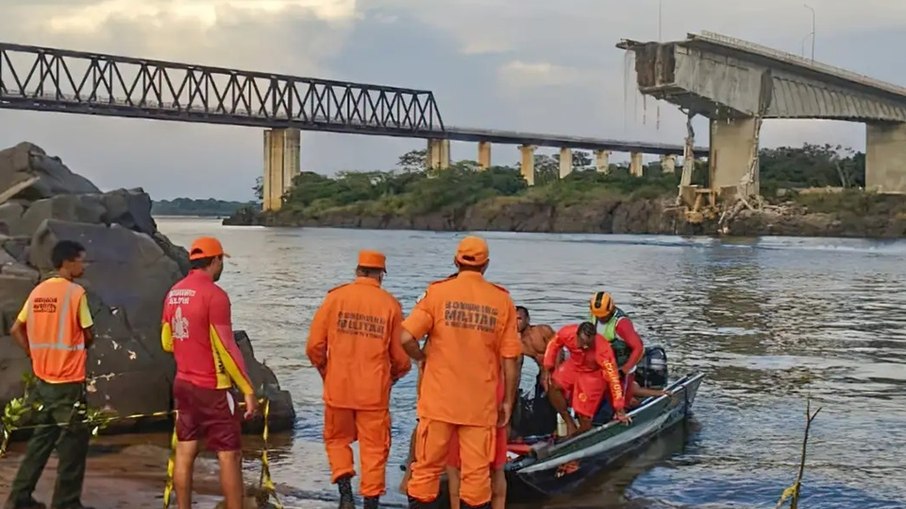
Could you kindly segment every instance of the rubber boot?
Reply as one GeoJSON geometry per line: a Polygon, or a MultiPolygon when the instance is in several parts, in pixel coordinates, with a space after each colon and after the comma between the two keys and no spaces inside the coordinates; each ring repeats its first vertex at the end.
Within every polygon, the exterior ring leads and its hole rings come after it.
{"type": "Polygon", "coordinates": [[[364,509],[379,509],[380,505],[378,496],[374,496],[370,497],[364,497],[364,509]]]}
{"type": "Polygon", "coordinates": [[[339,495],[340,493],[339,509],[355,509],[355,504],[352,492],[351,481],[351,476],[345,476],[338,479],[336,483],[338,487],[339,495]]]}

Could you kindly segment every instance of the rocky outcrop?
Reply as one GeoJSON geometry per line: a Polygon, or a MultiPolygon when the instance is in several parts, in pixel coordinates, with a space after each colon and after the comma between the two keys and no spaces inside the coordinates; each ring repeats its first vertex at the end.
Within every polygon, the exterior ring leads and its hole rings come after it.
{"type": "MultiPolygon", "coordinates": [[[[89,351],[89,400],[92,406],[112,409],[120,415],[149,414],[170,410],[174,366],[172,357],[160,348],[160,321],[164,296],[171,286],[189,271],[188,253],[159,232],[150,213],[152,199],[140,189],[120,189],[102,194],[94,185],[34,145],[25,143],[0,152],[0,195],[8,189],[22,188],[0,206],[0,325],[6,334],[32,288],[52,271],[50,254],[53,244],[62,239],[76,240],[86,246],[88,263],[84,277],[78,281],[86,289],[95,324],[95,344],[89,351]]],[[[291,428],[295,419],[291,398],[281,387],[272,371],[255,359],[250,340],[243,330],[235,333],[256,388],[271,399],[271,426],[276,430],[291,428]]],[[[0,405],[22,393],[21,376],[30,370],[30,363],[9,336],[0,336],[0,405]]],[[[113,423],[112,430],[130,430],[161,419],[140,418],[113,423]]],[[[260,421],[245,424],[248,432],[260,429],[260,421]]]]}

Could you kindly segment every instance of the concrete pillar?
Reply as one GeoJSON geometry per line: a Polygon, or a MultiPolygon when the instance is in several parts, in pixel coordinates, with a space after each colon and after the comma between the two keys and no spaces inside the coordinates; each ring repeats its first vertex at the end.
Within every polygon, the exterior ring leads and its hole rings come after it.
{"type": "Polygon", "coordinates": [[[663,173],[667,174],[671,174],[675,173],[676,159],[676,155],[670,154],[666,155],[662,155],[660,158],[660,162],[663,173]]]}
{"type": "Polygon", "coordinates": [[[568,176],[572,171],[572,149],[564,147],[560,149],[559,166],[559,177],[562,179],[568,176]]]}
{"type": "Polygon", "coordinates": [[[447,139],[429,139],[427,149],[427,160],[429,168],[436,168],[445,169],[449,167],[451,162],[450,157],[450,141],[447,139]]]}
{"type": "Polygon", "coordinates": [[[478,145],[478,164],[481,169],[488,169],[491,165],[491,143],[487,141],[481,141],[478,145]]]}
{"type": "Polygon", "coordinates": [[[521,172],[523,177],[527,182],[529,186],[533,186],[535,179],[534,162],[535,146],[527,145],[520,146],[521,160],[521,172]]]}
{"type": "MultiPolygon", "coordinates": [[[[720,195],[738,191],[742,180],[747,174],[752,163],[751,159],[754,153],[757,159],[756,122],[754,118],[745,118],[730,120],[710,120],[710,152],[709,163],[710,187],[720,195]]],[[[743,194],[747,196],[759,194],[759,182],[756,159],[753,181],[742,187],[743,194]]]]}
{"type": "Polygon", "coordinates": [[[887,194],[906,194],[906,123],[888,123],[886,124],[866,124],[866,166],[865,171],[866,189],[887,194]]]}
{"type": "Polygon", "coordinates": [[[630,173],[631,175],[640,177],[643,176],[644,169],[643,162],[643,154],[640,152],[632,152],[630,162],[630,173]]]}
{"type": "Polygon", "coordinates": [[[275,211],[281,208],[283,195],[292,185],[293,178],[300,174],[300,131],[296,129],[272,129],[264,131],[264,167],[263,190],[263,211],[275,211]]]}
{"type": "Polygon", "coordinates": [[[603,173],[608,174],[610,171],[609,158],[612,152],[608,150],[596,150],[595,152],[596,168],[597,173],[603,173]]]}

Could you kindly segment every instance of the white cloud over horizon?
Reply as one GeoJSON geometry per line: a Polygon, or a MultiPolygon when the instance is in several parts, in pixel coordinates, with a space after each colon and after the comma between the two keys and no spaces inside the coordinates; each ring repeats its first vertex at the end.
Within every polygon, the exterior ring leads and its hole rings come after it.
{"type": "MultiPolygon", "coordinates": [[[[559,3],[537,0],[453,0],[445,2],[398,0],[2,0],[5,14],[0,17],[0,40],[12,42],[263,71],[433,89],[446,124],[681,144],[685,131],[684,118],[673,106],[637,96],[633,72],[626,73],[626,57],[614,45],[622,38],[655,40],[658,33],[658,1],[574,0],[559,3]]],[[[143,187],[157,199],[185,196],[248,199],[263,162],[260,129],[5,110],[0,109],[0,148],[31,140],[103,188],[143,187]]],[[[816,13],[816,59],[891,82],[906,84],[906,71],[895,54],[906,40],[906,4],[881,0],[809,0],[816,13]]],[[[687,32],[716,31],[799,54],[811,29],[811,11],[801,5],[779,0],[744,5],[716,0],[662,0],[662,39],[682,39],[687,32]]],[[[421,140],[303,132],[302,168],[329,174],[342,169],[391,168],[401,152],[424,146],[421,140]]],[[[864,150],[863,125],[814,121],[776,121],[765,123],[762,145],[832,143],[864,150]]],[[[516,147],[494,146],[494,162],[509,164],[518,160],[516,147]]],[[[453,158],[476,158],[474,144],[453,144],[453,158]]],[[[707,143],[707,125],[700,119],[696,124],[699,143],[707,143]]]]}

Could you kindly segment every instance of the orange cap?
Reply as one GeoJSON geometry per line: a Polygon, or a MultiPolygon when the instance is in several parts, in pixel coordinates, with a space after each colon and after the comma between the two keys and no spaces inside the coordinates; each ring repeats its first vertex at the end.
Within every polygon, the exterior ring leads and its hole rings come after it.
{"type": "Polygon", "coordinates": [[[223,247],[219,240],[213,237],[200,237],[193,242],[189,254],[189,259],[193,260],[218,256],[230,257],[227,253],[224,252],[223,247]]]}
{"type": "Polygon", "coordinates": [[[489,249],[485,240],[476,236],[467,236],[460,242],[454,259],[462,265],[473,266],[480,266],[485,264],[489,258],[489,249]]]}
{"type": "Polygon", "coordinates": [[[378,251],[370,250],[360,250],[358,258],[358,266],[363,268],[380,269],[386,271],[385,263],[386,259],[384,254],[378,251]]]}

